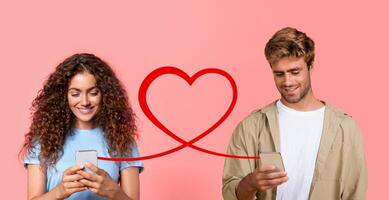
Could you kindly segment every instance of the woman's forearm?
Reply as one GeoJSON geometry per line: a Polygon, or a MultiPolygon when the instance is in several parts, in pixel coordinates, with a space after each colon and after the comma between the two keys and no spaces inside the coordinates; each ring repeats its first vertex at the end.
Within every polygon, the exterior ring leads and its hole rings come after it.
{"type": "Polygon", "coordinates": [[[57,187],[53,188],[52,190],[41,195],[29,198],[29,200],[62,200],[66,198],[64,197],[62,197],[60,190],[57,185],[57,187]]]}
{"type": "Polygon", "coordinates": [[[137,199],[131,198],[123,191],[121,187],[118,187],[117,191],[115,193],[112,198],[109,199],[111,200],[139,200],[137,199]]]}

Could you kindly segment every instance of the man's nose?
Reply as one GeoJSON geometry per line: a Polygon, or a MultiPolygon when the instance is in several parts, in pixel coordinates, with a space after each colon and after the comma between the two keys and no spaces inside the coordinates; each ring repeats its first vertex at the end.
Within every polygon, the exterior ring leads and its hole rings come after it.
{"type": "Polygon", "coordinates": [[[283,81],[283,83],[285,86],[289,86],[292,85],[292,78],[290,74],[285,74],[283,81]]]}

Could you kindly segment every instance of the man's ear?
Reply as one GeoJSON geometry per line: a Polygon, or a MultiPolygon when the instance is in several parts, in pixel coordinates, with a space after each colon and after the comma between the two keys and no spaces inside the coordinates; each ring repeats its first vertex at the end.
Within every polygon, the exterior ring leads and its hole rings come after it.
{"type": "Polygon", "coordinates": [[[309,66],[308,67],[308,71],[312,70],[313,68],[313,64],[309,66]]]}

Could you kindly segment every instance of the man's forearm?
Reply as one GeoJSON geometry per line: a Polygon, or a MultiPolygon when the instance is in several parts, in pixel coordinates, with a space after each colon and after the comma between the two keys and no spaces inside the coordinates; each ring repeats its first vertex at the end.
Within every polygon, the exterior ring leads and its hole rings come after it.
{"type": "Polygon", "coordinates": [[[256,189],[252,187],[249,183],[247,179],[248,177],[246,176],[240,181],[236,189],[236,193],[238,200],[251,200],[255,197],[256,191],[256,189]]]}

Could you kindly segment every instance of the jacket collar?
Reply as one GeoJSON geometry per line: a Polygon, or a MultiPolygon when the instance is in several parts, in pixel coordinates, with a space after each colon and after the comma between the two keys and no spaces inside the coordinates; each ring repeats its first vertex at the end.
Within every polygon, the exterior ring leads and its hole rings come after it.
{"type": "MultiPolygon", "coordinates": [[[[324,159],[323,153],[327,158],[329,148],[330,148],[334,139],[334,135],[335,129],[339,126],[341,119],[339,118],[343,118],[346,114],[339,110],[335,107],[324,101],[320,101],[325,105],[325,109],[323,126],[323,130],[321,138],[319,152],[318,154],[322,157],[318,160],[324,159]]],[[[276,152],[280,152],[280,140],[279,131],[278,110],[276,104],[277,100],[260,109],[262,110],[259,111],[265,114],[268,121],[269,127],[274,144],[276,152]]]]}
{"type": "Polygon", "coordinates": [[[262,109],[261,110],[266,116],[267,119],[269,123],[270,133],[272,137],[274,146],[276,152],[280,152],[280,137],[279,130],[278,111],[276,105],[277,100],[266,106],[262,109]]]}

